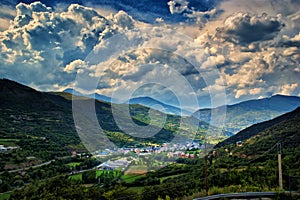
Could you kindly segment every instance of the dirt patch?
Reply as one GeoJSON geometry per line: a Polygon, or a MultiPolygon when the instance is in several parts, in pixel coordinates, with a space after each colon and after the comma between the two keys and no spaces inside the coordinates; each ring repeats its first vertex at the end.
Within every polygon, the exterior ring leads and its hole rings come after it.
{"type": "Polygon", "coordinates": [[[18,164],[7,164],[4,166],[4,170],[12,170],[25,168],[37,165],[41,163],[43,163],[39,160],[30,160],[32,161],[25,162],[18,164]]]}
{"type": "Polygon", "coordinates": [[[142,165],[140,166],[132,166],[124,172],[124,175],[134,174],[137,175],[145,174],[148,170],[147,166],[142,165]]]}

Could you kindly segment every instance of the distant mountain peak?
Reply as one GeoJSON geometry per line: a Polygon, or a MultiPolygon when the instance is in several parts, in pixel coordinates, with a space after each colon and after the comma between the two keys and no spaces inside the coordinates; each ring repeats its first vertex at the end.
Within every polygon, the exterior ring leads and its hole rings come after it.
{"type": "Polygon", "coordinates": [[[126,103],[131,104],[137,104],[145,106],[150,108],[157,109],[157,105],[162,107],[163,108],[158,110],[167,114],[179,115],[188,116],[192,114],[192,113],[172,105],[167,104],[151,97],[147,96],[141,96],[139,97],[135,97],[130,99],[126,101],[126,103]]]}
{"type": "Polygon", "coordinates": [[[64,92],[78,96],[82,96],[91,98],[101,101],[111,103],[113,101],[111,97],[107,97],[107,96],[96,93],[87,94],[83,94],[77,91],[72,88],[68,88],[63,91],[64,92]]]}

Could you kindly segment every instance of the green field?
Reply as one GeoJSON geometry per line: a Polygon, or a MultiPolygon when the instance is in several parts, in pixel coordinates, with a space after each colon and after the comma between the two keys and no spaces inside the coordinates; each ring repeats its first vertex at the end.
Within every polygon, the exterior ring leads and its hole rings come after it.
{"type": "Polygon", "coordinates": [[[102,174],[108,175],[112,174],[114,176],[112,177],[117,177],[120,173],[120,171],[116,170],[111,170],[113,171],[107,170],[97,170],[96,173],[96,178],[97,178],[102,174]]]}
{"type": "Polygon", "coordinates": [[[0,196],[0,200],[8,200],[10,196],[11,192],[6,192],[8,193],[1,193],[0,196]]]}
{"type": "Polygon", "coordinates": [[[74,162],[70,163],[66,164],[66,165],[71,167],[75,167],[81,164],[81,162],[74,162]]]}
{"type": "Polygon", "coordinates": [[[146,175],[140,175],[130,174],[126,174],[128,175],[123,175],[121,176],[121,180],[125,182],[126,183],[132,183],[137,179],[141,178],[142,177],[146,175]]]}
{"type": "Polygon", "coordinates": [[[82,181],[82,173],[78,174],[72,175],[69,177],[71,180],[78,180],[82,181]]]}
{"type": "Polygon", "coordinates": [[[97,170],[96,173],[96,177],[97,179],[100,175],[104,173],[104,170],[97,170]]]}
{"type": "Polygon", "coordinates": [[[10,146],[18,146],[16,144],[19,140],[20,139],[6,138],[0,138],[0,143],[1,145],[10,146]]]}

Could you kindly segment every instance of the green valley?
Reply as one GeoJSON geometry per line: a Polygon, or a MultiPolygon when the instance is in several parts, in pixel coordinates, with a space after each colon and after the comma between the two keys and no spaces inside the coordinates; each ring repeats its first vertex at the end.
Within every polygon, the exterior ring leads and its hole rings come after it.
{"type": "MultiPolygon", "coordinates": [[[[59,196],[63,199],[78,198],[87,199],[180,199],[206,196],[206,187],[209,195],[222,193],[254,191],[279,191],[278,178],[277,144],[281,143],[284,190],[299,191],[300,185],[299,173],[300,139],[299,135],[300,109],[291,112],[269,121],[254,125],[240,132],[216,146],[205,154],[204,150],[199,146],[191,146],[180,151],[174,149],[186,146],[170,147],[166,146],[155,149],[146,147],[154,144],[158,146],[168,142],[172,135],[177,134],[188,135],[192,133],[200,133],[198,143],[203,144],[204,135],[211,137],[215,136],[206,132],[208,125],[200,121],[200,131],[195,127],[189,127],[188,123],[182,125],[179,131],[178,124],[179,116],[169,115],[163,129],[153,138],[137,138],[123,133],[111,119],[110,105],[103,102],[96,102],[96,108],[99,122],[105,131],[109,139],[119,146],[120,150],[115,151],[115,155],[108,152],[94,155],[87,152],[76,132],[72,119],[70,100],[71,95],[63,93],[41,93],[8,80],[2,80],[1,89],[2,112],[1,121],[1,137],[0,141],[3,147],[15,147],[1,153],[1,192],[11,191],[11,193],[3,193],[0,198],[21,199],[45,198],[50,199],[59,196]],[[169,153],[162,151],[163,147],[173,149],[169,153]],[[34,102],[32,105],[26,102],[34,102]],[[14,103],[13,107],[8,103],[14,103]]],[[[150,120],[147,115],[149,108],[138,105],[131,105],[131,115],[134,122],[145,127],[150,120]]],[[[278,198],[283,198],[284,194],[278,193],[278,198]]],[[[161,115],[159,111],[154,111],[157,116],[161,115]]],[[[92,100],[85,98],[79,100],[88,101],[92,100]]],[[[290,196],[291,199],[297,199],[297,196],[290,196]]],[[[196,145],[192,143],[187,145],[196,145]]]]}

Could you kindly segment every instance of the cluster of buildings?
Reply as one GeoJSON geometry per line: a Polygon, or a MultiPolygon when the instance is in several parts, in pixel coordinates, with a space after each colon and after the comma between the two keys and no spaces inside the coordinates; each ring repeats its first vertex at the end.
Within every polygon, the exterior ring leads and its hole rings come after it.
{"type": "Polygon", "coordinates": [[[201,145],[199,140],[192,140],[194,141],[190,141],[183,143],[179,143],[173,144],[169,143],[165,143],[160,146],[148,146],[139,148],[133,147],[128,147],[111,149],[107,149],[100,151],[95,152],[95,157],[104,157],[112,155],[124,155],[128,154],[133,153],[140,156],[163,153],[163,152],[167,152],[169,157],[183,157],[192,158],[195,156],[184,152],[191,150],[203,149],[205,145],[201,145]]]}
{"type": "Polygon", "coordinates": [[[131,157],[126,157],[128,158],[121,158],[117,160],[114,161],[110,160],[107,161],[97,166],[96,168],[102,170],[119,170],[124,171],[130,163],[134,160],[135,160],[135,159],[131,157]]]}
{"type": "Polygon", "coordinates": [[[105,158],[106,156],[109,160],[100,164],[96,168],[100,170],[118,170],[125,171],[130,164],[134,161],[138,160],[143,157],[148,155],[155,154],[165,153],[170,159],[171,157],[178,158],[190,158],[192,159],[198,156],[194,150],[202,149],[205,147],[198,140],[194,140],[189,142],[172,144],[170,143],[165,143],[159,146],[149,146],[137,148],[138,147],[129,147],[110,149],[101,150],[94,153],[94,157],[100,157],[105,158]],[[116,160],[113,160],[114,156],[120,157],[116,160]],[[127,155],[123,157],[121,155],[127,155]]]}
{"type": "Polygon", "coordinates": [[[194,154],[186,153],[181,151],[178,151],[174,152],[168,152],[168,157],[172,157],[187,158],[194,158],[197,156],[194,154]]]}

